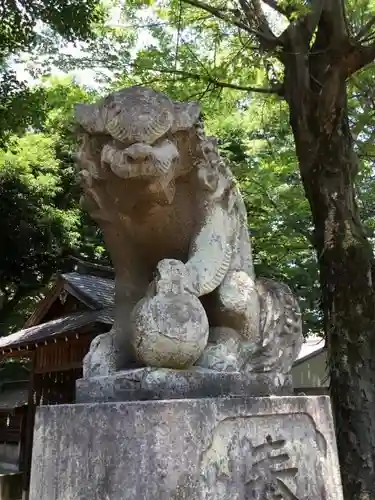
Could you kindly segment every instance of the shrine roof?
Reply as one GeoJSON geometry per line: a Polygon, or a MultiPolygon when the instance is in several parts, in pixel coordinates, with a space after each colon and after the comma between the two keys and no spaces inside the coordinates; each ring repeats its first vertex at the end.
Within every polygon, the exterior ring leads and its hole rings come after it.
{"type": "Polygon", "coordinates": [[[325,347],[325,339],[321,337],[311,336],[312,337],[307,337],[302,345],[300,352],[294,364],[298,364],[307,360],[314,356],[315,356],[324,351],[325,347]]]}
{"type": "Polygon", "coordinates": [[[91,306],[96,308],[109,307],[114,305],[114,301],[115,283],[113,279],[87,274],[82,274],[78,272],[63,273],[62,276],[63,280],[77,293],[78,297],[89,302],[91,306]]]}
{"type": "Polygon", "coordinates": [[[111,325],[113,322],[113,308],[106,308],[101,310],[88,311],[80,312],[64,316],[38,325],[23,329],[4,337],[0,337],[0,349],[5,349],[22,347],[31,344],[50,339],[54,339],[63,334],[67,336],[72,333],[75,333],[78,329],[91,324],[104,324],[111,325]]]}

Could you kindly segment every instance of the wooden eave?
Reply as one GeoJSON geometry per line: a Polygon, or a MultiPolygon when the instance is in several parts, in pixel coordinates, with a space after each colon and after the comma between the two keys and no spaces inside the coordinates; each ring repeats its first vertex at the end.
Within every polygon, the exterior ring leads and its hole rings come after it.
{"type": "Polygon", "coordinates": [[[86,311],[72,314],[44,323],[36,325],[20,331],[3,338],[4,341],[9,340],[8,345],[0,345],[0,356],[5,357],[31,357],[34,350],[41,346],[59,342],[69,342],[69,339],[91,334],[95,335],[111,325],[113,321],[113,313],[110,307],[99,311],[86,311]]]}

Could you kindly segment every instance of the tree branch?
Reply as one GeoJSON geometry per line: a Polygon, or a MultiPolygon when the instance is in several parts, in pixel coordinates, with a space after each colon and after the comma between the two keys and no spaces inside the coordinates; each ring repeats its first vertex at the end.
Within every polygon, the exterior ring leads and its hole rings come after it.
{"type": "Polygon", "coordinates": [[[203,10],[212,14],[213,16],[239,28],[257,37],[268,42],[274,42],[277,40],[274,36],[271,40],[265,34],[253,29],[249,26],[240,20],[233,16],[233,17],[227,15],[217,8],[209,5],[206,3],[199,0],[182,0],[183,2],[192,6],[203,10]]]}
{"type": "Polygon", "coordinates": [[[263,0],[263,2],[280,14],[284,16],[289,19],[290,15],[292,15],[295,11],[293,8],[289,7],[282,7],[278,5],[277,0],[263,0]]]}
{"type": "Polygon", "coordinates": [[[295,22],[291,22],[284,32],[280,36],[279,38],[283,44],[283,45],[289,40],[301,39],[302,34],[304,41],[306,47],[308,47],[311,41],[314,32],[319,23],[322,14],[323,8],[323,0],[312,0],[311,5],[311,11],[307,14],[301,18],[297,19],[295,22]]]}
{"type": "Polygon", "coordinates": [[[224,13],[218,9],[198,0],[182,0],[183,2],[188,4],[192,6],[203,10],[222,20],[238,27],[252,34],[255,34],[253,30],[248,26],[244,23],[238,19],[232,18],[224,13]]]}
{"type": "Polygon", "coordinates": [[[358,45],[351,48],[345,55],[341,63],[342,65],[342,70],[346,77],[347,78],[364,67],[370,64],[374,61],[375,57],[375,44],[367,46],[358,45]]]}
{"type": "Polygon", "coordinates": [[[375,16],[374,16],[369,19],[369,20],[362,28],[358,33],[355,38],[356,41],[361,42],[365,41],[366,39],[365,35],[367,35],[370,30],[375,24],[375,16]]]}
{"type": "Polygon", "coordinates": [[[350,27],[348,20],[347,11],[346,7],[345,0],[342,0],[341,3],[342,10],[342,14],[344,22],[347,35],[350,36],[351,32],[350,27]]]}
{"type": "Polygon", "coordinates": [[[240,91],[260,93],[271,94],[275,94],[282,95],[282,91],[283,89],[281,85],[269,88],[256,87],[241,85],[234,84],[217,80],[208,74],[200,74],[182,70],[172,69],[156,68],[152,68],[142,67],[144,68],[137,68],[149,71],[153,71],[161,73],[174,74],[179,75],[184,77],[209,83],[215,87],[220,88],[227,88],[240,91]]]}
{"type": "Polygon", "coordinates": [[[268,41],[272,42],[271,48],[274,48],[277,44],[277,38],[272,32],[263,11],[259,0],[250,0],[251,4],[246,0],[238,0],[248,22],[250,26],[256,22],[258,30],[262,37],[264,43],[265,39],[267,44],[264,48],[269,50],[268,41]]]}

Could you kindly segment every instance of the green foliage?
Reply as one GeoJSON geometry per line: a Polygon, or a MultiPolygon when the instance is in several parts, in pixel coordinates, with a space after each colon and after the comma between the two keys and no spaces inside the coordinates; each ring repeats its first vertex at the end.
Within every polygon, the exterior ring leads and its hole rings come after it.
{"type": "Polygon", "coordinates": [[[64,255],[64,249],[70,245],[74,228],[77,224],[77,215],[72,211],[61,211],[55,204],[55,199],[61,189],[58,163],[54,156],[52,138],[41,135],[29,134],[20,139],[12,141],[7,151],[0,151],[0,229],[2,236],[0,248],[0,289],[4,299],[3,312],[25,295],[36,290],[50,279],[56,268],[56,261],[64,255]]]}
{"type": "Polygon", "coordinates": [[[93,23],[99,23],[101,16],[98,0],[35,0],[31,2],[22,0],[15,2],[11,0],[4,0],[1,7],[0,20],[0,58],[3,59],[11,54],[24,50],[37,43],[40,32],[37,28],[45,25],[68,41],[85,40],[93,36],[93,23]]]}
{"type": "Polygon", "coordinates": [[[78,146],[73,117],[74,105],[79,102],[93,102],[98,98],[98,94],[91,90],[86,89],[76,84],[69,78],[54,78],[46,80],[44,86],[48,111],[42,130],[47,134],[54,137],[54,154],[59,166],[61,189],[56,195],[55,202],[65,213],[73,211],[77,218],[77,224],[72,232],[69,247],[70,254],[83,257],[89,260],[108,263],[108,255],[104,247],[101,232],[86,212],[82,211],[79,205],[79,200],[81,196],[81,188],[78,183],[76,172],[75,159],[78,146]]]}
{"type": "Polygon", "coordinates": [[[42,89],[29,89],[25,84],[18,81],[14,72],[10,70],[0,72],[0,146],[3,146],[12,134],[21,133],[31,126],[38,126],[42,113],[44,94],[42,89]]]}
{"type": "Polygon", "coordinates": [[[29,132],[19,137],[14,136],[0,152],[0,231],[2,235],[0,246],[0,322],[7,331],[20,326],[26,314],[33,306],[41,290],[50,280],[52,276],[63,269],[70,255],[81,255],[92,260],[104,260],[106,256],[100,232],[86,214],[81,211],[79,204],[80,193],[74,163],[74,156],[77,146],[72,127],[72,118],[73,106],[77,101],[93,99],[92,95],[76,85],[70,79],[56,80],[47,81],[39,90],[44,94],[43,112],[44,122],[39,124],[40,131],[29,132]]]}
{"type": "Polygon", "coordinates": [[[248,109],[232,114],[225,118],[219,115],[208,121],[208,130],[220,138],[220,147],[237,178],[248,210],[248,218],[253,247],[254,261],[257,275],[268,277],[288,283],[298,296],[304,317],[305,333],[317,333],[321,331],[320,297],[317,264],[312,242],[313,235],[310,211],[302,189],[298,173],[292,138],[289,129],[286,125],[286,106],[266,98],[258,98],[253,100],[248,109]]]}
{"type": "Polygon", "coordinates": [[[0,392],[9,382],[13,383],[17,381],[29,381],[30,373],[32,369],[31,363],[29,359],[8,359],[6,358],[0,361],[0,392]]]}
{"type": "Polygon", "coordinates": [[[5,0],[2,4],[0,10],[0,146],[2,146],[12,133],[21,133],[38,120],[34,110],[40,109],[44,96],[40,89],[36,91],[29,89],[25,83],[19,80],[12,65],[14,58],[19,56],[21,52],[42,47],[44,43],[53,42],[58,38],[71,42],[88,40],[95,35],[95,27],[103,20],[103,10],[98,0],[67,0],[53,1],[49,0],[19,1],[5,0]]]}

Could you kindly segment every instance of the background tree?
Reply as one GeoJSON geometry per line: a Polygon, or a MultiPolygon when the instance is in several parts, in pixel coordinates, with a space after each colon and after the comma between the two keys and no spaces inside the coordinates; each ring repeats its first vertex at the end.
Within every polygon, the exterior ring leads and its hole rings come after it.
{"type": "Polygon", "coordinates": [[[47,81],[42,88],[44,96],[44,122],[40,124],[40,129],[8,140],[6,148],[0,151],[0,231],[2,235],[0,245],[0,323],[2,332],[9,332],[22,326],[25,316],[39,298],[42,290],[58,272],[71,267],[70,256],[82,256],[92,260],[103,260],[106,256],[100,232],[79,206],[80,190],[74,164],[74,154],[77,148],[76,140],[72,128],[73,104],[79,101],[92,99],[94,95],[76,85],[69,79],[47,81]]]}
{"type": "Polygon", "coordinates": [[[98,0],[63,0],[55,1],[47,0],[19,1],[3,0],[0,9],[0,141],[4,141],[9,134],[24,130],[38,119],[37,111],[43,98],[40,87],[37,91],[30,89],[26,83],[18,79],[14,65],[15,59],[23,50],[42,50],[47,45],[55,46],[57,40],[74,43],[78,41],[87,41],[94,37],[97,29],[103,19],[104,13],[104,8],[98,0]]]}
{"type": "Polygon", "coordinates": [[[4,149],[0,154],[0,223],[2,236],[0,246],[0,332],[4,334],[21,325],[27,311],[38,297],[34,294],[43,283],[47,282],[53,268],[60,268],[54,264],[63,254],[67,244],[75,241],[70,233],[75,225],[78,235],[77,213],[70,208],[66,214],[54,204],[64,190],[63,175],[58,175],[58,162],[52,153],[53,143],[50,137],[32,134],[20,141],[11,135],[42,126],[44,118],[45,93],[43,87],[29,88],[26,82],[19,80],[14,65],[15,60],[23,50],[43,50],[46,44],[54,46],[57,38],[66,42],[89,41],[94,35],[103,19],[104,7],[96,0],[70,0],[52,1],[48,0],[18,1],[3,0],[0,7],[0,144],[4,149]]]}

